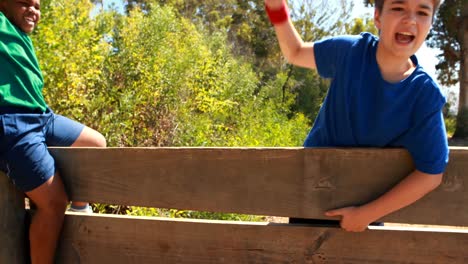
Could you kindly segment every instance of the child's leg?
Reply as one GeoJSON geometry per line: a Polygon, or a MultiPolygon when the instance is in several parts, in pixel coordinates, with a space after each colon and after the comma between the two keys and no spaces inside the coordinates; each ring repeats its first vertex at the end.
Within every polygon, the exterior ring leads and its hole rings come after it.
{"type": "MultiPolygon", "coordinates": [[[[74,147],[106,147],[106,141],[104,137],[98,132],[90,128],[85,126],[82,131],[80,135],[76,140],[71,146],[74,147]]],[[[80,210],[86,210],[88,206],[87,202],[72,201],[71,207],[80,210]]]]}
{"type": "MultiPolygon", "coordinates": [[[[63,116],[54,114],[53,122],[48,123],[47,138],[47,145],[52,146],[60,146],[83,147],[106,147],[106,140],[99,132],[63,116]]],[[[86,212],[88,208],[88,202],[73,201],[71,205],[73,211],[79,211],[86,212]]]]}
{"type": "Polygon", "coordinates": [[[53,120],[46,126],[48,126],[46,134],[46,143],[48,146],[77,147],[106,147],[106,141],[104,136],[95,130],[88,127],[80,123],[60,115],[54,114],[53,120]]]}
{"type": "Polygon", "coordinates": [[[106,141],[103,135],[98,132],[97,131],[86,126],[85,126],[82,131],[78,138],[76,140],[71,146],[72,147],[102,147],[102,148],[106,147],[106,141]]]}
{"type": "Polygon", "coordinates": [[[68,203],[67,198],[61,178],[57,175],[53,176],[46,182],[37,188],[26,193],[31,200],[37,206],[31,222],[29,232],[30,245],[31,263],[53,263],[57,244],[63,222],[65,209],[68,203]]]}
{"type": "Polygon", "coordinates": [[[32,259],[32,263],[53,263],[55,249],[63,221],[64,213],[68,202],[64,187],[62,182],[58,176],[54,177],[55,171],[55,165],[53,157],[49,154],[45,139],[43,129],[49,119],[49,115],[45,114],[26,113],[24,114],[4,114],[0,115],[4,132],[0,139],[1,159],[7,174],[17,187],[28,195],[31,201],[37,206],[31,222],[29,236],[30,234],[30,250],[32,259]]]}

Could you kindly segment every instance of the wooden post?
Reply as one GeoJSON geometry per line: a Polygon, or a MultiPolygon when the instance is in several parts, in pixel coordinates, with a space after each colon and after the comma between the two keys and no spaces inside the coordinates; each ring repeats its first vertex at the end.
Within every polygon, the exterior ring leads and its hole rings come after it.
{"type": "Polygon", "coordinates": [[[24,194],[17,190],[6,175],[0,171],[0,253],[0,263],[4,263],[21,264],[25,263],[28,255],[26,248],[25,237],[26,233],[25,217],[24,194]]]}

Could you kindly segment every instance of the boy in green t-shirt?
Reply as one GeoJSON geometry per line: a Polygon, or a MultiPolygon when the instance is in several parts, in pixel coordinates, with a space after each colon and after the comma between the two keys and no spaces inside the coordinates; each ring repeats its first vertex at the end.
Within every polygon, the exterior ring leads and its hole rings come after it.
{"type": "MultiPolygon", "coordinates": [[[[77,122],[53,113],[46,103],[42,94],[43,84],[43,77],[34,50],[31,40],[27,34],[32,32],[40,19],[40,0],[0,0],[0,63],[1,67],[0,76],[0,169],[6,172],[9,177],[19,189],[23,191],[36,206],[36,211],[31,222],[29,233],[31,263],[53,263],[57,242],[63,222],[65,210],[68,204],[68,199],[62,182],[59,175],[56,171],[54,160],[48,151],[47,146],[100,147],[106,147],[105,138],[98,132],[77,122]]],[[[73,202],[70,210],[89,212],[90,208],[87,202],[73,202]]]]}

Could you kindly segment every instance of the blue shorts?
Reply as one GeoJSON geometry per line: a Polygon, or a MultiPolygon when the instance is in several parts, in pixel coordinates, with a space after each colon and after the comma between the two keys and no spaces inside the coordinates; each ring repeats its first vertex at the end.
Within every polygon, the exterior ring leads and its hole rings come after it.
{"type": "Polygon", "coordinates": [[[32,113],[24,109],[0,107],[0,170],[3,170],[20,190],[27,192],[33,190],[46,182],[49,178],[55,174],[55,163],[53,158],[48,151],[47,146],[69,146],[73,144],[79,136],[84,127],[84,125],[60,115],[55,114],[49,109],[44,113],[32,113]]]}

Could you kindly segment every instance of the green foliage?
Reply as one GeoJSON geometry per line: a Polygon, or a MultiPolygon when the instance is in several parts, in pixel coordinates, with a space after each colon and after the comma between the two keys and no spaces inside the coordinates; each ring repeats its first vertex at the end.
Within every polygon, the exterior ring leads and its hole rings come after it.
{"type": "MultiPolygon", "coordinates": [[[[86,0],[63,1],[51,0],[42,2],[43,20],[33,38],[45,78],[45,95],[50,106],[57,112],[75,119],[97,129],[105,135],[110,146],[273,146],[300,145],[308,129],[308,122],[300,113],[290,116],[289,103],[261,93],[259,78],[249,63],[235,58],[233,51],[227,43],[228,32],[209,32],[199,29],[187,19],[177,16],[170,6],[161,7],[152,3],[146,12],[134,7],[127,15],[102,10],[93,16],[89,15],[94,7],[86,0]]],[[[100,212],[140,215],[160,215],[250,220],[251,216],[195,212],[96,204],[94,210],[100,212]]],[[[265,91],[278,89],[272,83],[265,91]]]]}
{"type": "MultiPolygon", "coordinates": [[[[105,135],[110,146],[301,146],[326,92],[327,83],[311,71],[290,67],[281,57],[273,30],[265,16],[262,1],[207,1],[198,7],[190,1],[132,1],[133,5],[123,15],[111,10],[93,10],[93,5],[87,0],[42,0],[43,19],[33,37],[39,59],[44,75],[46,100],[56,112],[70,117],[98,130],[105,135]]],[[[94,204],[95,211],[137,215],[162,215],[174,217],[214,218],[252,220],[258,217],[225,214],[94,204]]],[[[323,36],[328,33],[317,22],[306,24],[306,16],[298,16],[298,22],[305,25],[301,34],[323,36]]],[[[333,24],[344,30],[345,24],[333,24]]]]}
{"type": "MultiPolygon", "coordinates": [[[[316,85],[321,82],[319,77],[312,71],[289,67],[282,57],[274,30],[266,16],[263,0],[236,1],[230,0],[222,2],[211,0],[201,2],[196,0],[183,1],[177,0],[159,0],[166,5],[173,6],[181,16],[186,18],[203,30],[210,34],[218,32],[225,32],[231,47],[231,53],[235,56],[251,63],[256,70],[256,75],[260,83],[254,92],[258,94],[272,80],[276,80],[278,76],[287,75],[283,83],[275,82],[282,92],[281,97],[293,95],[296,99],[290,102],[290,116],[300,113],[308,117],[311,123],[314,119],[321,101],[325,95],[324,88],[316,85]],[[320,97],[313,97],[308,100],[304,100],[304,94],[309,95],[313,94],[320,97]]],[[[343,0],[334,5],[327,1],[314,1],[289,2],[295,26],[305,41],[314,41],[330,35],[345,33],[348,26],[350,10],[353,6],[353,2],[343,0]]]]}
{"type": "Polygon", "coordinates": [[[91,204],[91,205],[93,208],[93,212],[95,212],[105,214],[128,214],[130,211],[128,206],[117,205],[99,204],[91,204]]]}
{"type": "Polygon", "coordinates": [[[49,105],[59,113],[78,120],[84,120],[89,116],[93,116],[90,106],[94,94],[103,80],[102,65],[110,46],[102,40],[102,36],[96,29],[96,23],[89,16],[92,5],[87,0],[73,0],[67,1],[49,0],[42,2],[42,20],[33,36],[34,43],[44,76],[46,87],[44,93],[49,105]]]}
{"type": "Polygon", "coordinates": [[[128,16],[123,16],[116,14],[113,33],[111,37],[112,51],[106,59],[104,66],[104,72],[108,77],[102,84],[102,89],[95,95],[95,107],[103,118],[103,125],[101,130],[107,137],[110,145],[121,146],[156,146],[169,145],[172,139],[171,132],[175,126],[175,111],[173,107],[177,106],[177,96],[178,85],[183,86],[183,77],[187,65],[183,65],[189,58],[187,53],[188,43],[191,39],[183,36],[190,35],[189,29],[182,24],[176,22],[173,13],[169,10],[162,10],[156,7],[153,12],[146,15],[138,9],[132,10],[128,16]],[[182,38],[186,41],[177,42],[174,40],[182,38]]]}
{"type": "Polygon", "coordinates": [[[211,219],[233,221],[252,221],[256,222],[265,221],[264,217],[260,216],[239,214],[225,213],[216,213],[197,211],[185,210],[167,209],[151,208],[135,207],[131,207],[127,212],[128,215],[137,216],[153,216],[173,218],[179,218],[202,219],[211,219]]]}
{"type": "Polygon", "coordinates": [[[447,132],[447,136],[450,138],[452,137],[455,131],[456,125],[456,116],[445,116],[444,119],[447,132]]]}
{"type": "Polygon", "coordinates": [[[376,27],[375,28],[374,19],[372,18],[363,18],[365,19],[359,18],[355,18],[351,24],[347,25],[347,32],[350,34],[358,34],[362,32],[369,32],[375,35],[378,35],[378,31],[376,27]]]}

